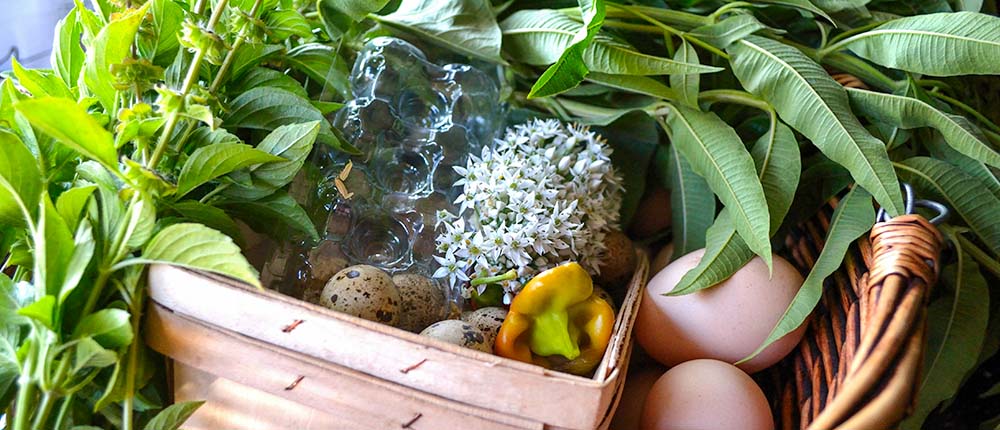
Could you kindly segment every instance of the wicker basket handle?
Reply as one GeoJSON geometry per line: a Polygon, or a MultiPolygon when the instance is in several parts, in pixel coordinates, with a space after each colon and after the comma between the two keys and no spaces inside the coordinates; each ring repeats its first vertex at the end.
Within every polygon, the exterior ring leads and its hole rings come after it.
{"type": "Polygon", "coordinates": [[[835,396],[807,427],[812,430],[835,429],[839,430],[882,429],[894,427],[905,417],[915,401],[926,335],[926,314],[930,288],[936,282],[940,265],[939,260],[943,239],[941,234],[931,221],[913,212],[915,207],[929,207],[940,212],[932,221],[939,222],[947,216],[947,208],[935,202],[914,199],[912,188],[906,185],[908,214],[889,219],[882,210],[870,236],[870,248],[862,251],[868,271],[858,284],[860,322],[858,335],[848,337],[858,339],[856,346],[845,344],[840,356],[846,365],[838,375],[835,396]]]}

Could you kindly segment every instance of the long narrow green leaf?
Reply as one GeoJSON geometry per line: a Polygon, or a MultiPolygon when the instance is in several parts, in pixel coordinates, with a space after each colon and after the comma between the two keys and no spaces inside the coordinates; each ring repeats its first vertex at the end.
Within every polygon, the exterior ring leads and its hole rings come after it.
{"type": "Polygon", "coordinates": [[[808,0],[759,0],[753,3],[759,4],[781,6],[788,7],[810,12],[825,18],[828,22],[833,22],[833,20],[826,12],[815,5],[808,0]]]}
{"type": "Polygon", "coordinates": [[[603,24],[605,16],[605,6],[602,0],[579,0],[583,24],[571,42],[570,46],[565,49],[558,60],[550,66],[538,79],[529,91],[528,98],[543,97],[554,95],[572,89],[580,84],[589,72],[583,60],[583,52],[588,47],[603,24]]]}
{"type": "Polygon", "coordinates": [[[854,187],[840,202],[832,217],[824,246],[812,269],[780,320],[762,344],[753,353],[739,362],[744,362],[753,358],[771,344],[799,327],[808,317],[822,296],[824,280],[839,268],[849,247],[853,241],[870,231],[876,220],[871,195],[861,187],[854,187]]]}
{"type": "Polygon", "coordinates": [[[901,178],[911,183],[926,196],[944,202],[958,214],[995,254],[1000,254],[1000,225],[997,221],[997,217],[1000,212],[1000,200],[976,180],[956,167],[946,162],[925,157],[914,157],[895,164],[901,178]]]}
{"type": "Polygon", "coordinates": [[[730,46],[733,42],[746,37],[760,30],[769,28],[752,15],[748,14],[737,14],[729,17],[717,23],[699,27],[689,32],[693,36],[720,49],[724,49],[730,46]]]}
{"type": "Polygon", "coordinates": [[[975,368],[985,338],[990,310],[990,296],[987,284],[974,260],[964,252],[957,240],[951,239],[957,253],[957,264],[945,267],[941,281],[949,286],[953,294],[941,298],[930,304],[928,311],[928,346],[923,365],[923,376],[917,388],[919,395],[913,413],[900,425],[902,430],[919,430],[927,416],[943,401],[953,397],[967,373],[975,368]]]}
{"type": "MultiPolygon", "coordinates": [[[[700,78],[698,74],[676,74],[669,77],[670,85],[677,93],[677,100],[681,103],[693,108],[698,108],[698,96],[700,85],[700,78]]],[[[697,52],[691,44],[682,39],[682,44],[677,50],[674,56],[674,60],[687,63],[700,63],[697,52]]]]}
{"type": "MultiPolygon", "coordinates": [[[[799,182],[801,163],[797,142],[791,129],[779,122],[773,116],[770,131],[759,138],[750,150],[767,200],[771,222],[769,231],[772,235],[776,233],[789,209],[799,182]]],[[[706,251],[698,265],[684,275],[669,295],[678,295],[689,294],[715,285],[727,279],[752,259],[753,253],[734,229],[728,213],[724,211],[708,231],[706,251]]]]}
{"type": "MultiPolygon", "coordinates": [[[[516,12],[501,23],[504,40],[504,50],[511,57],[530,65],[545,66],[555,63],[567,47],[571,45],[574,37],[583,25],[557,10],[524,10],[516,12]]],[[[583,60],[589,70],[611,74],[638,75],[662,75],[678,73],[707,73],[723,70],[717,67],[678,62],[668,58],[654,56],[642,53],[626,43],[602,33],[595,36],[592,42],[583,53],[583,60]]]]}
{"type": "Polygon", "coordinates": [[[1000,199],[1000,180],[991,168],[987,166],[982,162],[962,154],[957,151],[947,144],[939,133],[929,133],[931,135],[921,139],[925,147],[929,150],[932,157],[936,159],[942,160],[954,165],[966,173],[974,177],[990,190],[995,195],[1000,199]]]}
{"type": "Polygon", "coordinates": [[[784,121],[810,139],[826,156],[848,169],[858,184],[866,188],[891,215],[903,214],[902,196],[896,176],[883,143],[869,133],[851,112],[846,91],[830,77],[824,69],[796,49],[782,43],[756,36],[751,36],[734,44],[729,50],[734,73],[746,89],[771,103],[784,121]]]}
{"type": "Polygon", "coordinates": [[[587,75],[587,80],[607,87],[649,96],[665,100],[675,100],[678,96],[674,90],[655,79],[650,77],[626,75],[613,75],[597,72],[592,72],[587,75]]]}
{"type": "Polygon", "coordinates": [[[1000,18],[990,15],[970,12],[928,14],[896,19],[871,30],[852,37],[844,41],[843,46],[865,59],[883,66],[905,70],[910,72],[938,76],[952,76],[974,74],[1000,74],[1000,30],[1000,18]]]}
{"type": "Polygon", "coordinates": [[[671,145],[669,155],[668,176],[670,180],[672,220],[671,224],[673,234],[674,256],[679,257],[698,249],[705,247],[706,239],[706,234],[711,224],[716,208],[715,197],[705,179],[695,174],[690,165],[678,152],[675,145],[671,145]]]}
{"type": "Polygon", "coordinates": [[[736,132],[713,113],[706,113],[683,106],[675,106],[668,118],[674,144],[678,150],[690,163],[695,172],[706,179],[713,191],[730,211],[734,226],[752,250],[771,267],[771,250],[768,228],[770,224],[766,200],[751,157],[736,132]]]}
{"type": "Polygon", "coordinates": [[[979,129],[964,117],[943,112],[932,106],[915,98],[858,89],[848,89],[852,107],[860,113],[904,129],[923,127],[931,127],[939,131],[949,145],[962,154],[1000,169],[1000,154],[992,149],[979,129]]]}

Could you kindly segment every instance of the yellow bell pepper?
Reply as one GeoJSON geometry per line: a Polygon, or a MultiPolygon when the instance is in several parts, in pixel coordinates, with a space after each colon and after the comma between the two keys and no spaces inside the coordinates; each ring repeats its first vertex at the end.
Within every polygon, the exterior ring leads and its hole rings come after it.
{"type": "Polygon", "coordinates": [[[542,272],[529,281],[513,300],[508,314],[502,325],[494,346],[495,353],[502,356],[556,370],[582,375],[591,372],[600,362],[609,343],[614,324],[614,314],[611,305],[593,293],[593,283],[588,273],[578,263],[570,262],[542,272]]]}

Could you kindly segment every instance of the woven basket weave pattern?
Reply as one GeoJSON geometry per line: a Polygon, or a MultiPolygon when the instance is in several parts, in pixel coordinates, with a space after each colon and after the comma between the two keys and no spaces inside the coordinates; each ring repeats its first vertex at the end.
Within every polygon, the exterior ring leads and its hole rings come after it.
{"type": "MultiPolygon", "coordinates": [[[[870,235],[859,239],[849,251],[840,270],[826,280],[822,297],[810,320],[804,339],[793,353],[765,377],[771,386],[775,416],[780,429],[886,429],[895,427],[905,416],[915,399],[926,334],[926,310],[930,288],[936,281],[942,237],[935,227],[920,215],[905,215],[875,225],[870,235]]],[[[790,233],[786,242],[792,262],[805,274],[812,267],[822,248],[830,221],[829,208],[790,233]]]]}

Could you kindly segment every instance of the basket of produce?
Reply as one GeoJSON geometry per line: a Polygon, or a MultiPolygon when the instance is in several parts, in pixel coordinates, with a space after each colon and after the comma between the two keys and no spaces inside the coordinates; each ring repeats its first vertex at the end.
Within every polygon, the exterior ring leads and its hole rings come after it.
{"type": "Polygon", "coordinates": [[[992,89],[1000,72],[1000,22],[994,4],[981,2],[677,1],[575,1],[104,0],[77,4],[54,30],[51,69],[28,69],[15,60],[0,76],[0,425],[14,430],[99,428],[192,429],[374,428],[433,429],[775,429],[991,428],[997,425],[1000,297],[987,287],[1000,278],[1000,133],[992,89]]]}

